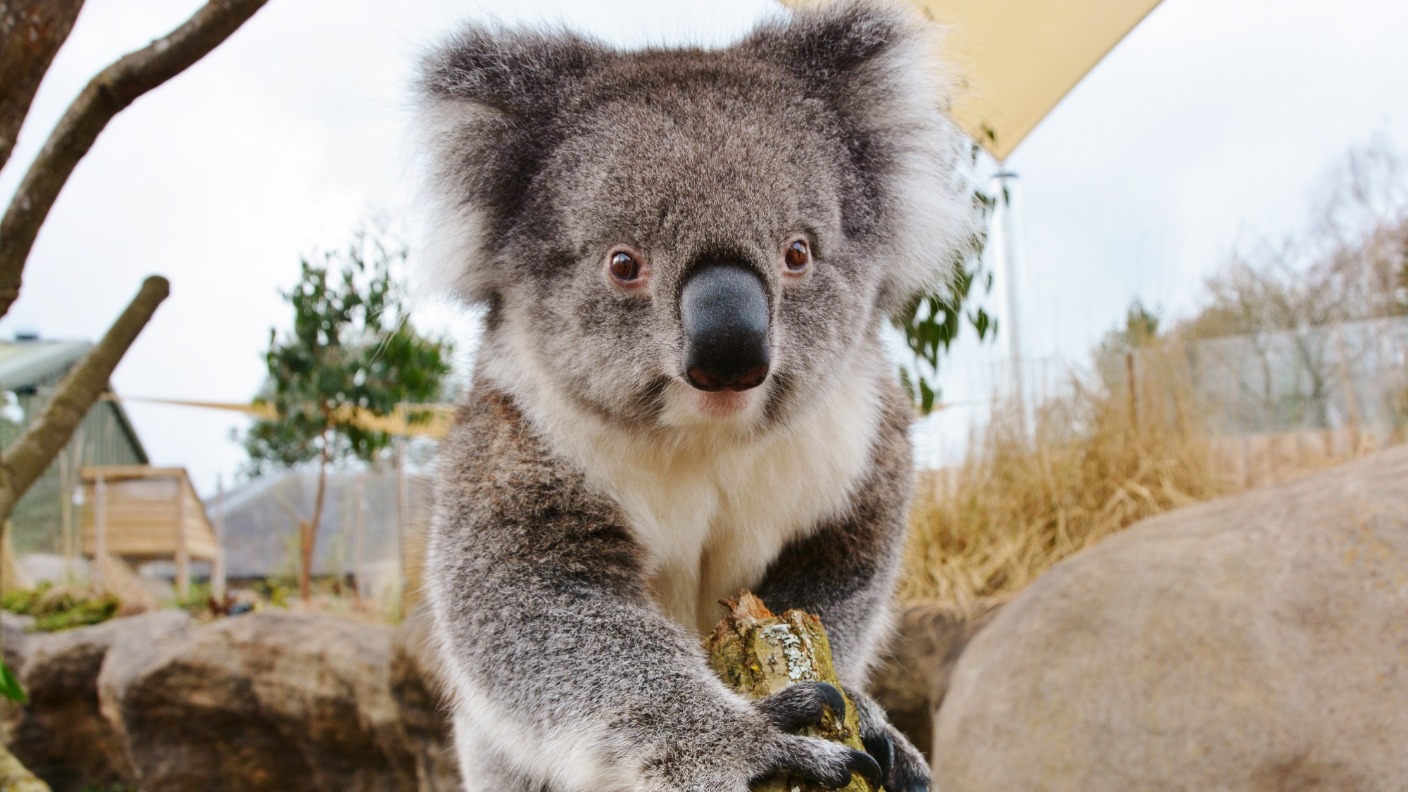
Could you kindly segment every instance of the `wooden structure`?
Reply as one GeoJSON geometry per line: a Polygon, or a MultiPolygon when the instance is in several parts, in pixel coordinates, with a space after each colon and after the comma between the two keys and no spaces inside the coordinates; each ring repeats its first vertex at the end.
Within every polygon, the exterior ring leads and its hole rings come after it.
{"type": "Polygon", "coordinates": [[[213,569],[219,567],[220,546],[210,520],[184,468],[157,468],[143,465],[87,466],[82,471],[85,506],[82,519],[82,552],[89,557],[115,556],[133,563],[173,559],[176,565],[176,586],[181,597],[189,595],[190,565],[193,560],[210,561],[213,569]]]}

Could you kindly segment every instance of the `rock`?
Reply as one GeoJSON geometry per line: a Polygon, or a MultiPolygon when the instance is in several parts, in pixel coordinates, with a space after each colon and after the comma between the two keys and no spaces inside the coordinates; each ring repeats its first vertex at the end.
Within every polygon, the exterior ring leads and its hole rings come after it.
{"type": "Polygon", "coordinates": [[[312,614],[262,613],[237,617],[174,634],[105,666],[99,683],[105,715],[121,724],[138,785],[146,792],[217,790],[235,792],[275,789],[339,792],[415,789],[416,771],[390,691],[389,669],[392,627],[312,614]]]}
{"type": "MultiPolygon", "coordinates": [[[[8,667],[17,673],[22,668],[28,639],[27,632],[35,621],[33,617],[16,614],[6,611],[0,611],[0,641],[3,641],[3,660],[8,667]]],[[[21,705],[0,697],[0,734],[8,744],[12,739],[16,725],[23,712],[21,705]]]]}
{"type": "Polygon", "coordinates": [[[13,669],[17,669],[22,665],[23,649],[28,640],[28,631],[33,627],[35,619],[31,616],[17,614],[6,611],[0,611],[0,629],[3,629],[3,649],[5,662],[13,669]]]}
{"type": "Polygon", "coordinates": [[[959,660],[936,723],[935,774],[944,792],[983,790],[1402,790],[1408,782],[1408,548],[1408,447],[1398,447],[1301,480],[1172,512],[1136,525],[1057,565],[1011,602],[971,643],[959,660]]]}
{"type": "Polygon", "coordinates": [[[132,779],[121,737],[101,715],[96,685],[100,669],[113,646],[122,639],[149,643],[184,626],[190,617],[182,611],[163,611],[55,633],[36,633],[24,637],[22,661],[17,665],[19,678],[29,698],[29,705],[19,708],[6,741],[17,757],[56,792],[77,791],[93,785],[106,785],[132,779]]]}
{"type": "Polygon", "coordinates": [[[917,604],[908,606],[900,616],[894,637],[871,676],[870,692],[887,712],[891,723],[903,733],[927,756],[932,746],[934,717],[947,690],[952,670],[963,650],[977,632],[992,620],[1000,606],[993,604],[980,606],[970,613],[932,605],[917,604]]]}
{"type": "Polygon", "coordinates": [[[430,617],[427,606],[419,606],[397,628],[393,637],[390,665],[391,693],[397,704],[410,750],[414,756],[418,792],[459,792],[461,785],[448,716],[448,703],[441,693],[434,669],[437,663],[430,636],[430,617]]]}

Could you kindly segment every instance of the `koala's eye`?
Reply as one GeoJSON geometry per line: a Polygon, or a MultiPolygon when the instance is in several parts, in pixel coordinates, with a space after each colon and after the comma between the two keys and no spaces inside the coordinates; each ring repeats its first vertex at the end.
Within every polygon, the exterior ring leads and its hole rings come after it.
{"type": "Polygon", "coordinates": [[[608,254],[606,267],[610,280],[620,286],[627,287],[637,287],[642,286],[649,270],[640,254],[632,248],[618,247],[608,254]]]}
{"type": "Polygon", "coordinates": [[[784,261],[787,271],[794,274],[799,274],[805,271],[811,263],[811,255],[808,243],[803,239],[796,239],[789,243],[784,252],[784,261]]]}

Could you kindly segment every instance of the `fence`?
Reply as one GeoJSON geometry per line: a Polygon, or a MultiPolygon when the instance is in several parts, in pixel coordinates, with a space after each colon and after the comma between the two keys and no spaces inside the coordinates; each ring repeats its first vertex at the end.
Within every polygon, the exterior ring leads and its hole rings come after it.
{"type": "Polygon", "coordinates": [[[1213,455],[1235,484],[1250,486],[1276,480],[1288,474],[1328,464],[1403,440],[1408,421],[1408,318],[1393,318],[1141,348],[1125,355],[1125,372],[1112,371],[1107,360],[1103,377],[1128,393],[1136,425],[1141,411],[1156,419],[1160,411],[1195,410],[1198,423],[1208,432],[1213,455]]]}
{"type": "MultiPolygon", "coordinates": [[[[1132,423],[1170,419],[1178,426],[1196,425],[1206,432],[1214,460],[1234,486],[1252,486],[1273,481],[1408,439],[1408,317],[1377,320],[1176,344],[1161,343],[1098,359],[1092,371],[1054,359],[1024,359],[1021,366],[1028,426],[1038,410],[1069,395],[1076,382],[1126,400],[1132,423]]],[[[961,360],[945,369],[942,410],[922,422],[915,436],[920,466],[942,470],[960,465],[993,419],[995,410],[1012,410],[1018,403],[1009,398],[1014,378],[1007,360],[961,360]]]]}

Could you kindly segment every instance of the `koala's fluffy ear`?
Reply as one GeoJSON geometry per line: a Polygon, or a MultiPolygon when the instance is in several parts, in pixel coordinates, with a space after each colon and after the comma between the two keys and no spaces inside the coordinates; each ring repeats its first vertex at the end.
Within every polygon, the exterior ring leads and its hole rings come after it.
{"type": "Polygon", "coordinates": [[[847,150],[846,233],[877,247],[876,265],[886,267],[880,305],[887,311],[899,310],[915,292],[944,287],[977,230],[969,163],[970,143],[944,113],[951,95],[950,79],[940,61],[939,28],[918,15],[908,3],[835,0],[804,7],[787,19],[762,28],[739,45],[755,56],[774,63],[797,75],[810,95],[825,102],[837,116],[847,150]]]}
{"type": "Polygon", "coordinates": [[[531,179],[555,144],[556,120],[581,78],[609,54],[603,47],[572,34],[493,30],[471,27],[457,34],[424,59],[417,84],[421,100],[418,120],[428,161],[429,190],[435,204],[425,243],[426,277],[470,303],[487,302],[502,286],[489,253],[526,206],[531,179]]]}

